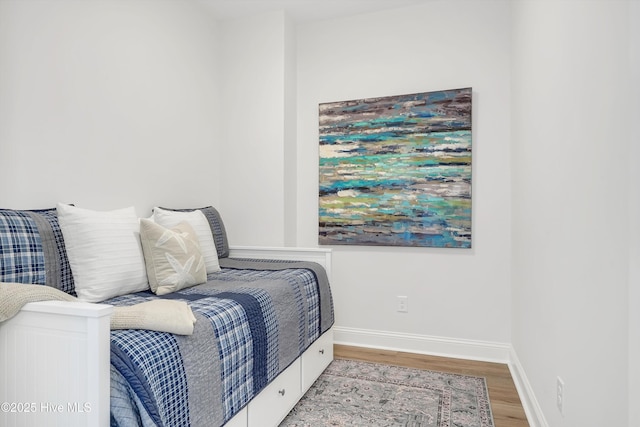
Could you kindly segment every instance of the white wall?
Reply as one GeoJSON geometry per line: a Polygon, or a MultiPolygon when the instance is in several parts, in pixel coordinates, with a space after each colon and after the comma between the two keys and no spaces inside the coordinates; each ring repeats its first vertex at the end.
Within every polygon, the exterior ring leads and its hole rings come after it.
{"type": "Polygon", "coordinates": [[[295,53],[291,45],[290,24],[283,12],[273,12],[222,23],[222,134],[220,176],[222,196],[220,206],[231,242],[236,245],[283,246],[288,229],[285,225],[285,204],[289,197],[285,193],[285,178],[291,175],[284,163],[287,148],[291,145],[291,126],[295,131],[295,122],[286,117],[287,102],[291,102],[291,82],[284,82],[292,67],[290,61],[295,53]]]}
{"type": "MultiPolygon", "coordinates": [[[[355,332],[348,337],[365,336],[358,332],[383,331],[408,335],[410,340],[420,342],[412,350],[433,351],[428,336],[507,344],[510,337],[510,143],[509,4],[502,1],[433,1],[424,5],[303,25],[298,31],[298,245],[316,246],[318,238],[318,103],[473,86],[473,250],[334,246],[334,297],[337,327],[355,332]],[[396,313],[396,298],[399,294],[409,296],[409,314],[396,313]]],[[[382,345],[374,340],[365,343],[371,345],[382,345]]]]}
{"type": "MultiPolygon", "coordinates": [[[[640,168],[637,163],[640,158],[640,129],[633,120],[629,120],[631,130],[628,161],[629,173],[629,252],[629,291],[628,302],[629,318],[628,322],[629,328],[629,376],[629,393],[628,397],[629,419],[628,426],[640,425],[640,406],[636,403],[640,401],[640,220],[640,168]]],[[[629,32],[630,74],[631,78],[629,95],[630,105],[629,117],[634,118],[640,117],[640,83],[637,78],[640,74],[640,2],[630,2],[629,23],[630,27],[629,32]]]]}
{"type": "Polygon", "coordinates": [[[125,1],[23,0],[1,0],[0,10],[0,206],[14,208],[43,208],[62,201],[93,209],[113,209],[134,204],[140,215],[147,215],[152,205],[193,206],[218,202],[218,159],[219,120],[217,24],[194,2],[129,0],[125,1]]]}
{"type": "Polygon", "coordinates": [[[630,113],[629,31],[629,2],[572,1],[554,2],[521,1],[513,3],[513,77],[512,210],[513,214],[512,343],[549,426],[628,426],[628,313],[630,245],[629,225],[638,221],[630,218],[629,201],[632,188],[638,191],[638,173],[630,171],[631,124],[638,116],[630,113]],[[556,376],[565,381],[564,417],[556,408],[556,376]]]}
{"type": "Polygon", "coordinates": [[[296,50],[297,38],[295,23],[285,15],[285,37],[284,41],[285,47],[284,90],[285,113],[284,130],[284,146],[285,150],[284,157],[284,242],[285,246],[296,246],[297,242],[298,205],[297,194],[298,183],[297,154],[297,54],[296,50]]]}

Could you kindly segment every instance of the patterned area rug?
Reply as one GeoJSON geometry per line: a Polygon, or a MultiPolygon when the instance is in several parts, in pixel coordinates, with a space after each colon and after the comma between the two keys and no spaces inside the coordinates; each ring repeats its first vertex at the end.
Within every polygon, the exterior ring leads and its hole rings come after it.
{"type": "Polygon", "coordinates": [[[324,426],[371,426],[490,427],[494,427],[485,379],[475,377],[338,359],[329,366],[285,419],[279,427],[324,426]]]}

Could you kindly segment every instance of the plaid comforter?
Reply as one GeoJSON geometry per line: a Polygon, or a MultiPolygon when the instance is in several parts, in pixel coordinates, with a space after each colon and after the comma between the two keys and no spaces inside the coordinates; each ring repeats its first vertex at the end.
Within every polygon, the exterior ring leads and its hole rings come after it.
{"type": "Polygon", "coordinates": [[[105,302],[119,306],[131,305],[157,298],[171,298],[187,301],[197,320],[192,336],[183,336],[144,330],[117,330],[111,332],[111,426],[219,426],[229,420],[333,324],[333,307],[326,272],[318,264],[302,262],[221,259],[222,271],[210,274],[207,283],[159,297],[147,291],[115,298],[105,302]]]}

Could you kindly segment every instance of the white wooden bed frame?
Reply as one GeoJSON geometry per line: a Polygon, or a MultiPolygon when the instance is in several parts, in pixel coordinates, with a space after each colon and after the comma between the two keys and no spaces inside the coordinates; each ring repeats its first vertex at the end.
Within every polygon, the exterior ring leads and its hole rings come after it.
{"type": "MultiPolygon", "coordinates": [[[[110,318],[112,306],[101,304],[53,301],[26,304],[14,318],[0,324],[0,426],[7,427],[45,426],[84,427],[88,426],[108,427],[110,423],[110,318]]],[[[331,329],[313,344],[306,352],[275,379],[239,413],[227,423],[227,427],[246,426],[277,426],[333,359],[333,334],[331,329]]],[[[231,247],[230,257],[310,261],[317,262],[325,268],[331,283],[331,249],[231,247]]]]}

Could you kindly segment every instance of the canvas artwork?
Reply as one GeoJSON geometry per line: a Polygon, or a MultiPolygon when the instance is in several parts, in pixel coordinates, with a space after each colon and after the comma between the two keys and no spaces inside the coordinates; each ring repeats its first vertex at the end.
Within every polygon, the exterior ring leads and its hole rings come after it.
{"type": "Polygon", "coordinates": [[[325,245],[364,245],[409,246],[447,248],[470,248],[472,242],[471,223],[472,200],[471,196],[472,162],[472,88],[465,88],[413,94],[319,104],[319,243],[325,245]]]}

